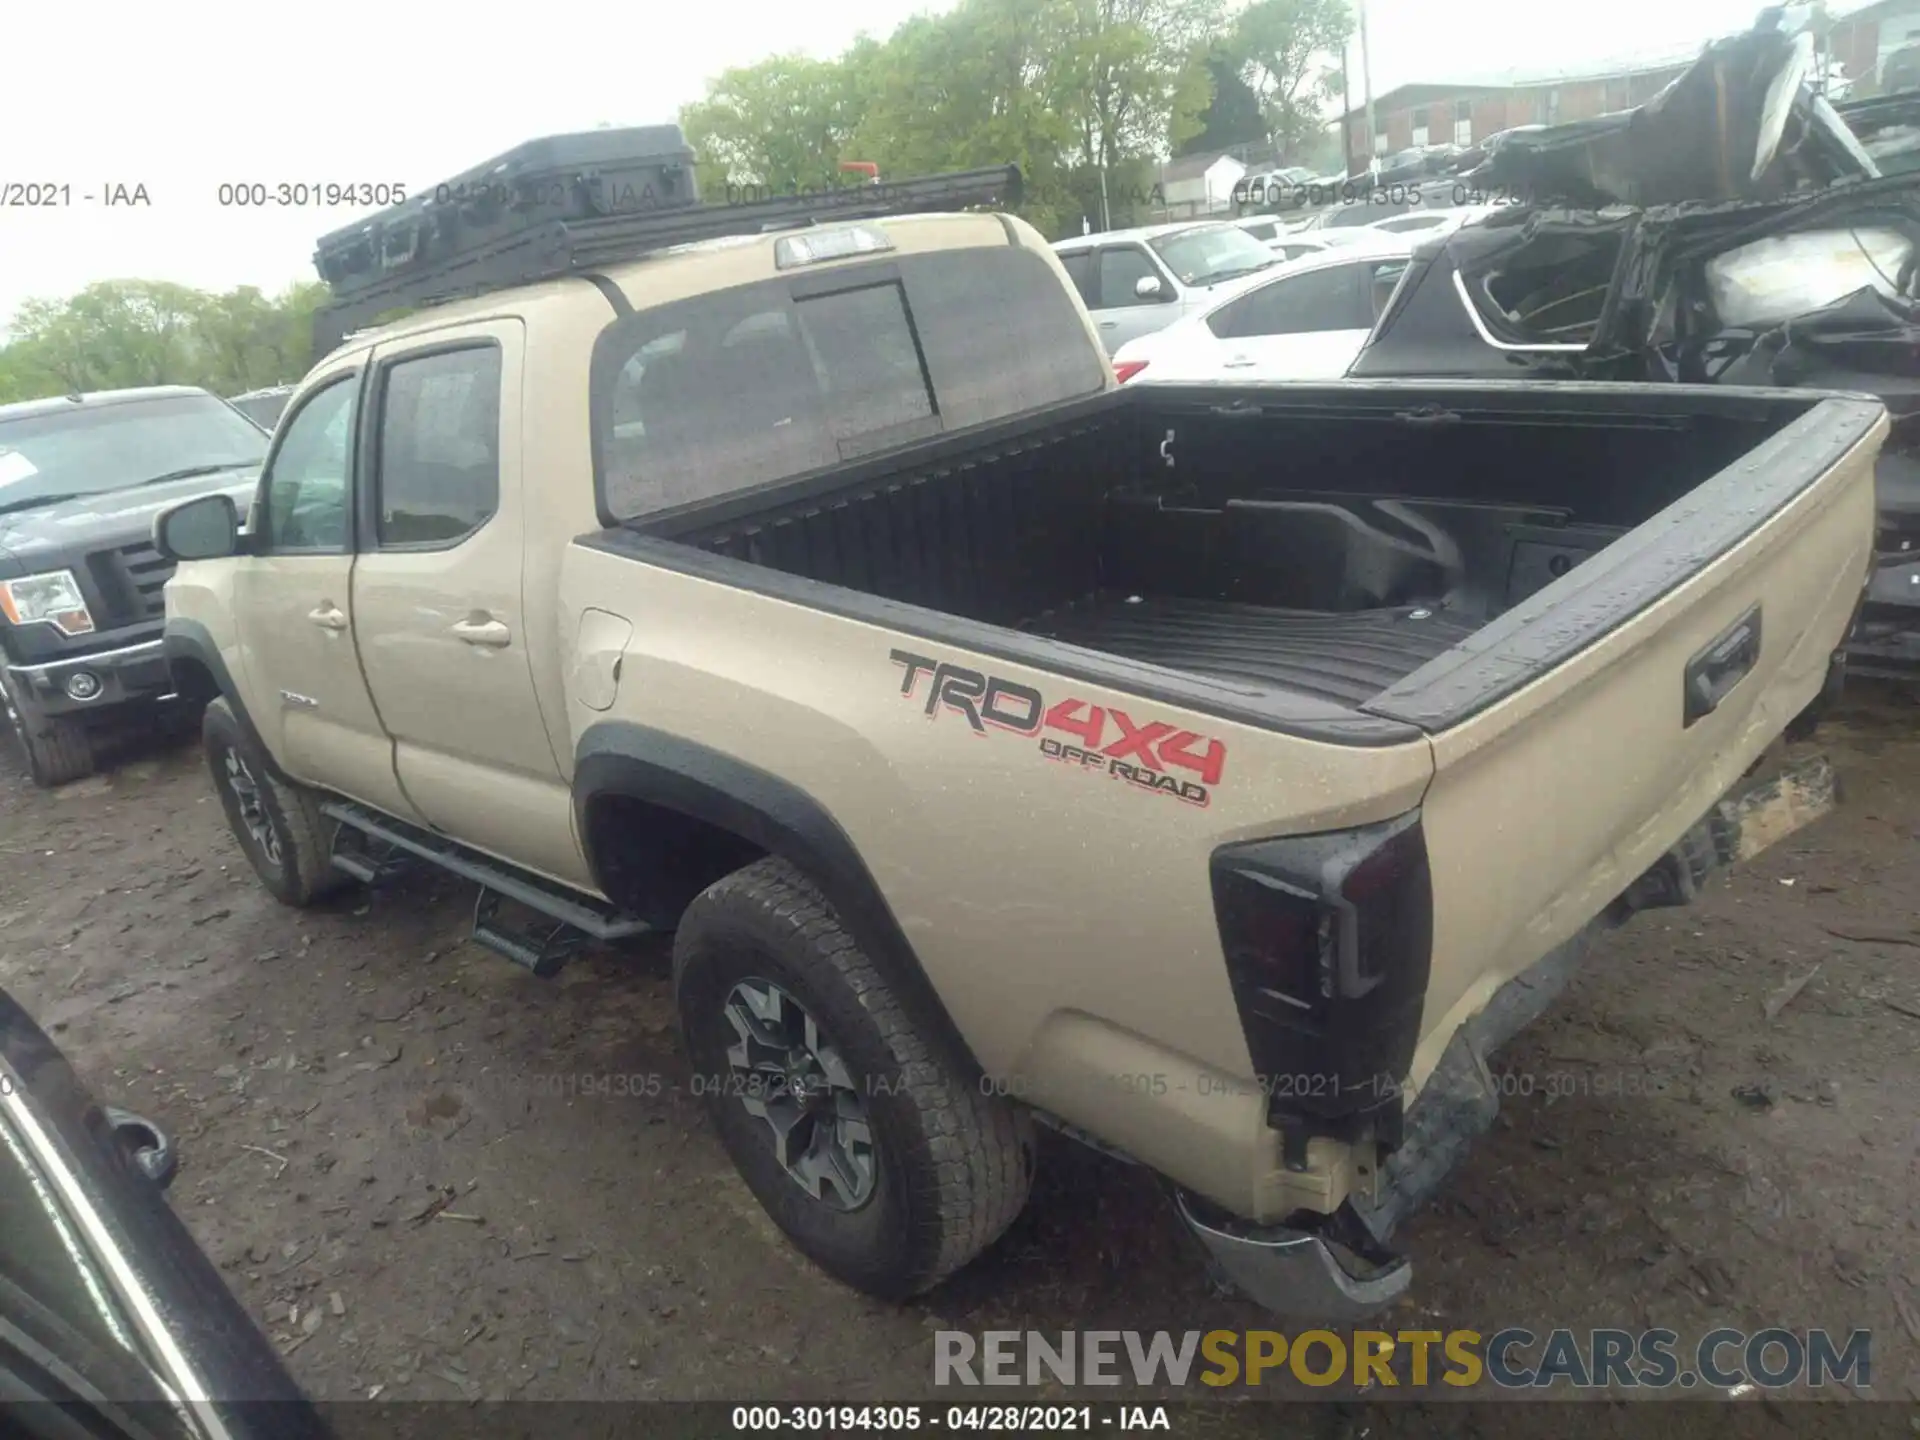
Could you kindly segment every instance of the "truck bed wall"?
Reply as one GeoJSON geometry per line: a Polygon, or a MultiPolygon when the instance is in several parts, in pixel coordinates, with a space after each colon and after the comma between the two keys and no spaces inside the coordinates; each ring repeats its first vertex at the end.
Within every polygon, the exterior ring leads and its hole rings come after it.
{"type": "Polygon", "coordinates": [[[669,537],[758,565],[991,624],[1017,626],[1101,590],[1332,613],[1441,602],[1461,618],[1481,623],[1526,597],[1740,457],[1807,408],[1808,402],[1732,405],[1712,414],[1636,401],[1493,407],[1452,424],[1409,421],[1405,388],[1384,405],[1368,395],[1309,391],[1283,408],[1232,417],[1179,391],[1127,390],[1062,418],[900,456],[841,482],[812,483],[752,510],[733,504],[726,519],[676,524],[669,537]]]}

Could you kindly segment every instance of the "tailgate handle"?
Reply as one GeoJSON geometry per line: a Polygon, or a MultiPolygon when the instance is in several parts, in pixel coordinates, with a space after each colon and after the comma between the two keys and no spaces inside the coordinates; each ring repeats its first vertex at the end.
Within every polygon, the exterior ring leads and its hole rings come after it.
{"type": "Polygon", "coordinates": [[[1684,726],[1689,727],[1715,711],[1727,696],[1754,667],[1759,657],[1762,633],[1761,605],[1757,604],[1689,661],[1685,674],[1685,710],[1684,726]]]}

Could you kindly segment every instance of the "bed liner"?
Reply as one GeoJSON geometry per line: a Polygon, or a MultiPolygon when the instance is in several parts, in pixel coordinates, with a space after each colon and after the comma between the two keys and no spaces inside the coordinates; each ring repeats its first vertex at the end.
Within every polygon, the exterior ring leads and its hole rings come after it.
{"type": "Polygon", "coordinates": [[[1100,591],[1030,618],[1018,628],[1037,635],[1191,673],[1279,687],[1339,704],[1358,705],[1396,683],[1471,635],[1479,625],[1433,606],[1408,606],[1332,614],[1205,599],[1129,595],[1122,592],[1100,591]]]}

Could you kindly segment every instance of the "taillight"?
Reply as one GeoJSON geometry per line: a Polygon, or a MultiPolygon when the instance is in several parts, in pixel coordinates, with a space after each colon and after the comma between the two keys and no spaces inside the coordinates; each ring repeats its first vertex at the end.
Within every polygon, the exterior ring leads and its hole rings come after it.
{"type": "Polygon", "coordinates": [[[1134,378],[1146,368],[1149,362],[1141,360],[1115,362],[1114,371],[1117,381],[1124,384],[1134,378]]]}
{"type": "Polygon", "coordinates": [[[1298,1144],[1316,1134],[1351,1140],[1367,1129],[1388,1146],[1397,1142],[1400,1096],[1417,1042],[1431,959],[1431,879],[1419,814],[1415,812],[1378,825],[1223,847],[1212,856],[1211,873],[1216,915],[1230,980],[1254,1068],[1268,1094],[1268,1121],[1298,1144]]]}

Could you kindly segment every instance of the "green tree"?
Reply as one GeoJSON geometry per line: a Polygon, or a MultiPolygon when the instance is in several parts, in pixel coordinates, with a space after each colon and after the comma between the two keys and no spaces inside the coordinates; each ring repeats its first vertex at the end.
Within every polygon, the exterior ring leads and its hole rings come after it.
{"type": "Polygon", "coordinates": [[[1197,118],[1201,128],[1173,151],[1176,155],[1217,154],[1235,146],[1262,144],[1269,138],[1260,99],[1243,77],[1244,63],[1223,46],[1217,48],[1202,61],[1211,87],[1211,100],[1197,118]]]}
{"type": "Polygon", "coordinates": [[[851,83],[856,69],[845,60],[825,61],[787,54],[724,72],[710,86],[705,98],[682,109],[681,123],[700,160],[697,176],[705,198],[724,199],[731,187],[764,187],[779,195],[840,184],[839,165],[847,140],[860,119],[860,94],[851,83]]]}
{"type": "Polygon", "coordinates": [[[1353,17],[1344,0],[1256,0],[1239,15],[1232,37],[1232,50],[1246,61],[1245,77],[1260,98],[1269,133],[1285,154],[1312,145],[1325,130],[1324,106],[1339,94],[1340,57],[1353,28],[1353,17]]]}
{"type": "Polygon", "coordinates": [[[1111,167],[1129,158],[1152,154],[1169,141],[1176,146],[1202,127],[1198,118],[1212,97],[1203,62],[1204,52],[1223,25],[1223,0],[1058,0],[1066,9],[1069,64],[1062,70],[1060,102],[1074,119],[1081,165],[1111,167]]]}
{"type": "Polygon", "coordinates": [[[224,395],[298,379],[311,363],[312,316],[328,294],[321,283],[296,284],[278,297],[268,297],[252,286],[216,295],[166,281],[99,281],[65,300],[37,299],[24,303],[12,321],[12,341],[0,351],[0,402],[57,394],[161,384],[197,385],[224,395]]]}

